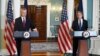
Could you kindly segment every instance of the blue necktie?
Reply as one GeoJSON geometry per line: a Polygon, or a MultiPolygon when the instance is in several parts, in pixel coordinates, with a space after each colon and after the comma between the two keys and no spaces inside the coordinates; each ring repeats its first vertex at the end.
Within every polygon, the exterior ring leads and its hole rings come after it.
{"type": "Polygon", "coordinates": [[[81,20],[79,20],[79,27],[81,31],[81,20]]]}

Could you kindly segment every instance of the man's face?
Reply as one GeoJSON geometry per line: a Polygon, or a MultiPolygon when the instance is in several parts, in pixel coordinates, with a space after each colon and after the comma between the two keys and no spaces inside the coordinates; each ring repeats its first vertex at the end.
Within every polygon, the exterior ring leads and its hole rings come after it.
{"type": "Polygon", "coordinates": [[[26,17],[27,13],[27,10],[23,9],[21,9],[21,15],[22,17],[26,17]]]}
{"type": "Polygon", "coordinates": [[[77,17],[78,19],[82,19],[82,13],[81,12],[77,12],[77,17]]]}

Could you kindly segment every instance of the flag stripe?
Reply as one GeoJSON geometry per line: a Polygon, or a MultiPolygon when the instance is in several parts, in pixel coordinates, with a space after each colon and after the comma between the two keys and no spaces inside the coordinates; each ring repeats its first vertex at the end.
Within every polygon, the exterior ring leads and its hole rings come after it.
{"type": "Polygon", "coordinates": [[[8,41],[6,35],[8,34],[5,34],[4,37],[6,41],[6,45],[7,49],[8,50],[10,55],[12,56],[12,52],[10,47],[8,46],[10,45],[8,41]]]}
{"type": "Polygon", "coordinates": [[[69,39],[67,38],[69,38],[68,33],[69,32],[66,32],[65,26],[67,26],[63,24],[61,25],[64,35],[65,35],[65,39],[66,43],[68,46],[68,50],[69,49],[70,49],[69,45],[68,45],[69,39]]]}
{"type": "Polygon", "coordinates": [[[67,32],[69,36],[68,41],[69,39],[69,45],[71,49],[72,47],[72,43],[71,36],[69,32],[70,32],[70,30],[68,26],[68,22],[66,20],[65,24],[66,22],[67,27],[64,28],[67,29],[66,32],[66,34],[67,32]]]}
{"type": "Polygon", "coordinates": [[[6,42],[6,46],[9,53],[11,56],[13,53],[13,56],[16,51],[16,47],[15,49],[16,46],[15,41],[14,41],[12,33],[13,33],[9,25],[9,23],[7,23],[5,29],[5,33],[4,38],[6,42]]]}
{"type": "Polygon", "coordinates": [[[6,36],[7,38],[6,42],[7,41],[8,41],[10,46],[11,46],[13,52],[15,52],[13,46],[13,45],[10,38],[11,36],[10,37],[7,31],[7,35],[9,36],[6,36]]]}
{"type": "Polygon", "coordinates": [[[60,32],[59,33],[61,32],[63,34],[59,34],[64,36],[61,38],[64,38],[64,42],[66,42],[66,44],[69,50],[70,47],[68,46],[68,42],[66,38],[67,38],[67,35],[66,35],[62,25],[64,24],[62,24],[60,28],[60,32]]]}
{"type": "Polygon", "coordinates": [[[12,35],[8,33],[10,32],[9,28],[9,24],[7,22],[6,26],[7,25],[5,29],[6,35],[5,33],[4,39],[5,37],[6,43],[8,43],[10,46],[10,47],[6,44],[9,48],[11,47],[13,49],[11,51],[15,52],[13,45],[13,42],[11,36],[12,38],[12,35]]]}
{"type": "Polygon", "coordinates": [[[58,43],[61,53],[64,53],[64,50],[60,40],[59,34],[58,36],[58,43]]]}
{"type": "Polygon", "coordinates": [[[68,34],[69,32],[68,27],[66,23],[64,22],[62,25],[62,26],[65,31],[64,32],[66,33],[68,41],[72,42],[70,40],[70,35],[68,34]],[[66,26],[67,28],[65,28],[66,26]]]}
{"type": "MultiPolygon", "coordinates": [[[[71,36],[70,36],[67,24],[67,21],[62,24],[63,28],[65,31],[64,32],[66,33],[67,37],[68,38],[66,38],[69,44],[68,47],[71,43],[71,36]]],[[[70,46],[69,49],[71,48],[70,46]]]]}
{"type": "MultiPolygon", "coordinates": [[[[13,30],[14,28],[12,28],[13,26],[12,24],[10,28],[9,24],[7,26],[8,26],[8,32],[10,32],[9,34],[10,34],[10,37],[13,37],[13,30]],[[12,28],[12,29],[11,29],[12,28]]],[[[16,45],[15,41],[14,41],[14,38],[11,38],[12,41],[13,41],[12,43],[14,43],[14,45],[16,45]]]]}
{"type": "Polygon", "coordinates": [[[9,47],[7,46],[9,45],[6,45],[7,49],[8,50],[10,55],[12,56],[12,53],[9,47]]]}
{"type": "Polygon", "coordinates": [[[11,53],[10,55],[13,55],[13,51],[10,44],[8,40],[6,40],[6,43],[8,44],[6,44],[9,49],[11,53]]]}
{"type": "Polygon", "coordinates": [[[63,34],[64,33],[59,32],[59,37],[62,37],[62,38],[60,38],[61,43],[63,46],[64,51],[67,50],[66,46],[64,45],[66,45],[64,40],[63,37],[62,33],[63,34]]]}

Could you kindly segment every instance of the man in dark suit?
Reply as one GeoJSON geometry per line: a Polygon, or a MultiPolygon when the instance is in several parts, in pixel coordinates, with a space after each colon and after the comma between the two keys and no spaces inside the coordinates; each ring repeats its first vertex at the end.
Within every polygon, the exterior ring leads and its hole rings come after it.
{"type": "MultiPolygon", "coordinates": [[[[77,19],[76,17],[72,24],[72,31],[86,31],[88,27],[88,23],[85,19],[84,21],[83,15],[81,11],[77,11],[76,13],[77,19]]],[[[84,37],[80,39],[81,38],[77,38],[73,37],[73,56],[78,56],[76,55],[79,45],[79,40],[85,40],[85,38],[84,37]]]]}
{"type": "MultiPolygon", "coordinates": [[[[14,27],[14,31],[27,31],[32,30],[33,31],[37,31],[37,30],[33,24],[31,20],[26,17],[27,13],[27,9],[25,8],[21,8],[21,16],[18,18],[16,18],[14,27]]],[[[17,38],[15,39],[16,41],[17,48],[18,56],[20,56],[21,47],[21,43],[22,39],[17,38]]]]}

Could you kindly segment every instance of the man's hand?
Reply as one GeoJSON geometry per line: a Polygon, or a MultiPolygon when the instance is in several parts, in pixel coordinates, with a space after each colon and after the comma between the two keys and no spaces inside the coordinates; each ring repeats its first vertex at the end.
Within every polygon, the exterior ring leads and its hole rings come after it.
{"type": "Polygon", "coordinates": [[[33,31],[38,32],[37,28],[34,28],[33,31]]]}
{"type": "Polygon", "coordinates": [[[70,30],[72,33],[74,31],[71,27],[70,30]]]}

